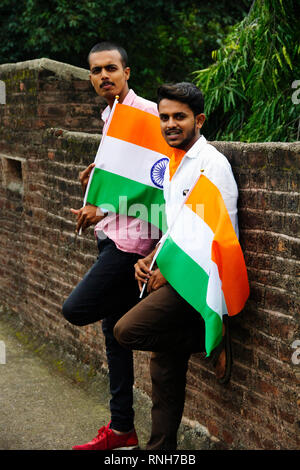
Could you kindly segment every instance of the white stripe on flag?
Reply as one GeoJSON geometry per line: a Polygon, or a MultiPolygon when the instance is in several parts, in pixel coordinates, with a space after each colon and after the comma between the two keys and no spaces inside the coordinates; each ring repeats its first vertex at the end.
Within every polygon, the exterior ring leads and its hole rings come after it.
{"type": "Polygon", "coordinates": [[[155,188],[158,187],[151,181],[151,170],[154,164],[159,160],[166,157],[159,153],[109,136],[106,136],[101,147],[101,152],[97,154],[95,162],[97,168],[103,169],[107,171],[155,188]],[[104,154],[106,158],[102,158],[104,154]]]}
{"type": "Polygon", "coordinates": [[[223,292],[222,289],[222,284],[221,280],[219,276],[218,268],[215,262],[211,260],[210,263],[210,271],[208,284],[207,291],[207,297],[206,299],[208,306],[222,317],[222,313],[223,314],[227,313],[227,310],[223,292]]]}
{"type": "Polygon", "coordinates": [[[170,232],[170,235],[174,242],[189,256],[208,274],[210,273],[211,252],[199,250],[199,246],[205,246],[210,247],[214,236],[214,234],[209,226],[204,222],[202,218],[186,206],[184,206],[181,214],[175,222],[170,232]],[[195,244],[195,240],[197,240],[197,245],[195,244]]]}

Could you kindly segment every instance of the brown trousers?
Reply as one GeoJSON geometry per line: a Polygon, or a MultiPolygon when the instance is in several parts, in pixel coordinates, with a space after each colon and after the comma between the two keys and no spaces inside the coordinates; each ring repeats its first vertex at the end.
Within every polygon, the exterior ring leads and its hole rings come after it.
{"type": "Polygon", "coordinates": [[[146,450],[174,450],[177,446],[177,433],[181,420],[184,407],[185,396],[186,376],[190,355],[194,352],[204,351],[205,332],[203,320],[199,313],[188,304],[170,285],[166,284],[150,294],[124,315],[115,325],[114,334],[119,343],[124,347],[134,350],[152,351],[150,366],[150,371],[152,383],[152,427],[151,436],[147,445],[146,450]]]}

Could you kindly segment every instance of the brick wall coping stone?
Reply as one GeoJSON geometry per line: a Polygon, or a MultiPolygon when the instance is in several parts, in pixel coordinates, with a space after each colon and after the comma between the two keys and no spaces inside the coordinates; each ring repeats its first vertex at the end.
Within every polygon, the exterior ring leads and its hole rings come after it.
{"type": "Polygon", "coordinates": [[[76,141],[80,143],[84,141],[87,142],[96,143],[100,143],[101,136],[102,134],[93,133],[89,133],[76,131],[69,131],[64,129],[54,128],[49,128],[45,130],[45,137],[50,136],[61,137],[67,140],[69,140],[76,141]]]}
{"type": "Polygon", "coordinates": [[[50,59],[46,58],[41,58],[15,63],[10,63],[0,64],[0,74],[9,72],[13,73],[19,70],[28,69],[40,71],[47,70],[53,72],[58,76],[64,79],[68,80],[73,77],[74,78],[84,80],[89,80],[89,71],[82,68],[50,59]]]}
{"type": "MultiPolygon", "coordinates": [[[[284,151],[288,151],[293,153],[295,157],[292,161],[292,166],[298,168],[300,161],[299,157],[300,153],[300,142],[270,142],[254,143],[227,141],[208,141],[208,143],[216,147],[220,152],[224,153],[230,162],[231,159],[231,151],[237,150],[241,150],[246,153],[250,151],[262,151],[272,154],[273,152],[284,151]]],[[[77,131],[69,131],[65,129],[55,128],[47,128],[44,135],[53,135],[57,137],[62,137],[68,140],[83,141],[91,141],[96,142],[101,138],[101,134],[95,133],[88,133],[77,131]]],[[[288,162],[282,161],[282,165],[285,166],[288,162]]],[[[1,71],[1,65],[0,67],[0,73],[1,71]]]]}

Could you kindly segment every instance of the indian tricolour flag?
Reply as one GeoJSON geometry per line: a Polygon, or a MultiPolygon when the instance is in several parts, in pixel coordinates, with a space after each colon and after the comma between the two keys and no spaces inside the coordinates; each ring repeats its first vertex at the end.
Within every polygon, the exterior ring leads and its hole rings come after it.
{"type": "Polygon", "coordinates": [[[205,341],[207,357],[222,339],[222,318],[225,313],[231,316],[238,313],[242,310],[249,295],[249,286],[246,268],[242,251],[222,196],[218,188],[208,177],[201,175],[185,201],[176,219],[166,234],[156,259],[157,264],[165,278],[181,296],[201,314],[205,322],[205,341]]]}
{"type": "Polygon", "coordinates": [[[167,144],[161,135],[159,117],[152,114],[126,105],[115,102],[110,115],[110,121],[107,127],[107,131],[102,138],[95,160],[95,167],[87,189],[86,202],[115,212],[140,218],[157,226],[164,232],[166,228],[163,191],[163,176],[172,150],[167,144]]]}

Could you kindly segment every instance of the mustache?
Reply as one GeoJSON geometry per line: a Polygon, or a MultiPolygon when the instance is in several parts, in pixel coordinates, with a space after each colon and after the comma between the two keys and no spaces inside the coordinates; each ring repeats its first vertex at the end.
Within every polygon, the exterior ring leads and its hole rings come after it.
{"type": "Polygon", "coordinates": [[[109,81],[107,81],[103,82],[100,86],[100,88],[101,88],[106,85],[113,85],[111,86],[116,85],[114,83],[109,81]]]}
{"type": "Polygon", "coordinates": [[[166,136],[167,135],[170,135],[176,132],[176,133],[180,134],[178,133],[182,133],[182,130],[178,128],[172,128],[165,131],[166,136]]]}

